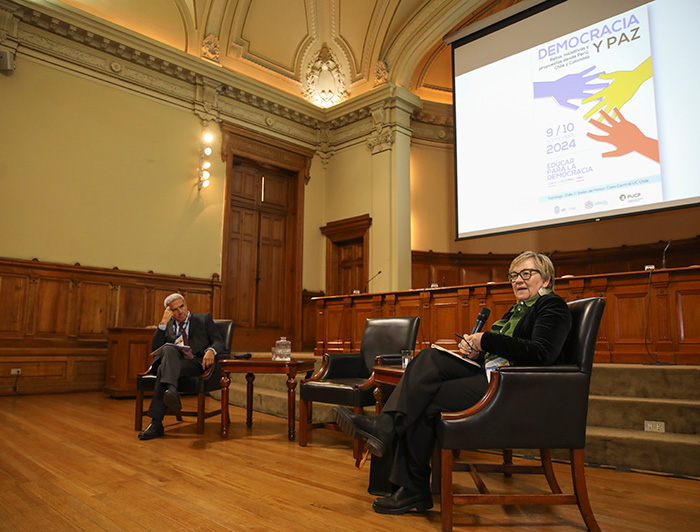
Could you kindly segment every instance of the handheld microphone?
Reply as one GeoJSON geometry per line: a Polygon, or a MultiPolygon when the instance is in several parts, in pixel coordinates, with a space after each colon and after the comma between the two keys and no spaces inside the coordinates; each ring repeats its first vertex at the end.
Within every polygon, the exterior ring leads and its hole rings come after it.
{"type": "Polygon", "coordinates": [[[669,240],[663,251],[662,256],[662,269],[665,269],[666,267],[666,252],[668,249],[672,241],[670,238],[669,240]]]}
{"type": "Polygon", "coordinates": [[[479,332],[484,325],[488,319],[490,314],[490,309],[484,306],[480,311],[478,315],[473,329],[471,333],[472,334],[479,332]]]}
{"type": "Polygon", "coordinates": [[[367,293],[369,283],[380,274],[383,272],[380,269],[376,274],[371,277],[366,281],[364,289],[364,292],[367,293]]]}

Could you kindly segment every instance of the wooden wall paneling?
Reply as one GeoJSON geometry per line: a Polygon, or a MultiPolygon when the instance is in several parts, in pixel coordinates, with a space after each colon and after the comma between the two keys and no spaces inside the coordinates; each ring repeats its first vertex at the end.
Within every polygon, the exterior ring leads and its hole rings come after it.
{"type": "MultiPolygon", "coordinates": [[[[164,302],[167,296],[173,293],[180,293],[184,291],[176,286],[163,289],[159,288],[153,288],[149,291],[151,295],[149,299],[151,302],[150,309],[146,309],[145,312],[146,316],[151,316],[142,325],[146,326],[158,324],[162,318],[165,309],[164,302]]],[[[127,326],[115,321],[114,326],[127,326]]],[[[190,302],[188,294],[181,294],[186,297],[189,306],[190,302]]],[[[217,317],[214,313],[213,316],[217,317]]]]}
{"type": "Polygon", "coordinates": [[[0,273],[0,308],[3,310],[0,322],[0,339],[16,339],[24,337],[25,320],[28,296],[28,289],[29,281],[27,276],[19,275],[15,275],[8,273],[0,273]]]}
{"type": "Polygon", "coordinates": [[[655,354],[651,352],[657,334],[656,327],[651,323],[650,299],[647,285],[617,285],[613,292],[606,296],[607,304],[612,315],[614,328],[608,333],[612,333],[609,339],[612,350],[612,362],[633,362],[643,360],[652,363],[655,359],[655,354]]]}
{"type": "Polygon", "coordinates": [[[104,390],[112,396],[116,397],[135,396],[137,374],[146,371],[150,363],[151,342],[155,329],[139,328],[110,328],[108,334],[109,339],[104,390]]]}
{"type": "MultiPolygon", "coordinates": [[[[679,364],[700,364],[700,292],[700,266],[656,271],[651,274],[645,271],[559,278],[556,282],[556,291],[568,301],[590,297],[604,297],[607,303],[597,338],[595,362],[636,363],[649,364],[657,361],[679,364]]],[[[455,287],[376,294],[370,297],[383,299],[382,315],[418,315],[422,318],[417,349],[436,341],[454,346],[450,337],[453,332],[470,332],[480,308],[485,305],[491,309],[491,316],[485,327],[487,329],[513,306],[514,299],[510,283],[501,282],[455,287]]],[[[350,301],[354,310],[366,307],[367,295],[355,296],[344,296],[344,301],[350,301]]],[[[333,305],[337,298],[327,295],[317,300],[317,308],[333,305]]]]}
{"type": "MultiPolygon", "coordinates": [[[[183,291],[183,296],[185,297],[189,310],[194,313],[211,313],[211,290],[198,290],[188,289],[183,291]]],[[[155,324],[161,319],[164,309],[162,302],[169,293],[161,299],[158,311],[157,321],[152,322],[155,324]]],[[[213,316],[217,318],[220,316],[213,316]]]]}
{"type": "Polygon", "coordinates": [[[317,313],[316,308],[316,303],[311,299],[315,297],[320,297],[325,294],[322,292],[311,292],[303,289],[302,294],[302,351],[312,351],[315,346],[317,313]]]}
{"type": "Polygon", "coordinates": [[[376,310],[374,298],[365,296],[357,298],[353,300],[349,300],[349,304],[352,304],[350,315],[350,344],[349,348],[351,352],[359,352],[361,347],[361,343],[366,321],[371,318],[380,317],[376,310]]]}
{"type": "Polygon", "coordinates": [[[686,364],[700,364],[700,281],[687,281],[683,286],[673,290],[671,300],[673,304],[671,308],[672,335],[675,340],[673,347],[676,354],[675,359],[677,363],[686,364]]]}
{"type": "Polygon", "coordinates": [[[117,317],[117,326],[124,327],[136,327],[143,326],[149,323],[150,316],[147,312],[149,299],[149,291],[147,286],[137,286],[121,285],[118,290],[119,294],[119,299],[117,317]]]}
{"type": "MultiPolygon", "coordinates": [[[[615,248],[578,250],[571,251],[545,250],[536,250],[548,254],[554,262],[557,276],[571,275],[579,277],[583,276],[621,272],[633,272],[644,271],[645,265],[654,265],[658,271],[664,265],[664,249],[668,246],[665,255],[667,268],[684,268],[700,264],[700,236],[693,238],[670,242],[666,241],[630,246],[625,245],[615,248]]],[[[447,286],[487,283],[488,281],[503,282],[513,254],[485,254],[439,253],[413,250],[412,255],[412,287],[416,289],[429,287],[433,282],[442,288],[443,277],[447,286]],[[459,278],[455,279],[449,267],[455,264],[459,267],[459,278]]]]}
{"type": "MultiPolygon", "coordinates": [[[[614,313],[606,306],[602,318],[597,337],[595,354],[594,357],[594,362],[606,363],[612,361],[612,353],[609,338],[609,331],[614,325],[614,313]]],[[[583,293],[580,293],[580,297],[573,297],[571,300],[579,299],[589,297],[606,297],[608,289],[608,278],[604,276],[596,277],[590,279],[590,286],[587,290],[584,284],[583,293]]],[[[572,296],[576,296],[579,293],[575,290],[572,296]]],[[[574,278],[568,284],[575,283],[574,278]]]]}
{"type": "Polygon", "coordinates": [[[101,282],[83,281],[77,284],[77,333],[78,339],[104,339],[104,333],[110,325],[111,309],[111,294],[112,288],[110,282],[101,282]]]}
{"type": "Polygon", "coordinates": [[[670,279],[667,271],[654,272],[650,277],[650,318],[656,332],[655,340],[653,350],[655,361],[669,363],[673,362],[673,348],[671,336],[671,317],[669,297],[668,298],[670,279]]]}
{"type": "Polygon", "coordinates": [[[411,285],[413,289],[417,289],[430,287],[431,283],[431,265],[424,263],[420,263],[415,261],[412,264],[412,283],[411,285]]]}
{"type": "Polygon", "coordinates": [[[454,349],[456,340],[454,333],[462,334],[463,332],[460,321],[460,309],[462,301],[453,294],[435,291],[432,293],[430,309],[431,320],[431,327],[429,335],[429,342],[438,344],[448,349],[454,349]]]}
{"type": "Polygon", "coordinates": [[[36,280],[35,287],[35,306],[33,335],[37,338],[46,339],[59,338],[68,336],[72,297],[72,282],[68,279],[52,278],[44,275],[36,280]]]}
{"type": "Polygon", "coordinates": [[[417,352],[424,348],[429,346],[431,342],[432,321],[433,321],[431,309],[432,301],[432,294],[430,290],[423,289],[419,293],[419,307],[417,316],[420,318],[420,322],[417,337],[415,349],[417,352]]]}
{"type": "Polygon", "coordinates": [[[342,298],[337,300],[327,301],[320,300],[317,305],[317,338],[315,350],[316,355],[321,356],[325,353],[338,352],[343,352],[344,348],[343,339],[349,339],[349,324],[351,320],[348,300],[347,304],[342,298]]]}
{"type": "Polygon", "coordinates": [[[410,316],[420,316],[422,312],[421,297],[421,292],[408,292],[396,298],[393,304],[393,316],[401,317],[410,316]]]}
{"type": "MultiPolygon", "coordinates": [[[[0,304],[4,311],[0,326],[0,394],[11,394],[16,380],[19,393],[45,393],[96,390],[101,389],[113,368],[107,369],[107,331],[110,327],[128,325],[141,328],[154,325],[162,317],[162,299],[170,292],[179,291],[204,312],[213,307],[213,292],[221,289],[218,277],[206,280],[107,269],[0,258],[0,304]],[[21,368],[21,374],[18,379],[10,375],[11,368],[21,368]]],[[[140,362],[138,372],[146,369],[140,362]]]]}
{"type": "Polygon", "coordinates": [[[104,387],[106,368],[106,360],[101,354],[99,357],[91,358],[79,357],[81,358],[69,358],[69,371],[71,386],[80,385],[85,389],[92,390],[104,387]]]}

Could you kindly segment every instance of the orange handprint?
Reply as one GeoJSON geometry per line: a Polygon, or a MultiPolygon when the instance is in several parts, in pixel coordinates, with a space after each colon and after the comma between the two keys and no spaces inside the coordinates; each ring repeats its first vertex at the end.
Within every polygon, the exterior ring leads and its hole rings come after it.
{"type": "Polygon", "coordinates": [[[606,125],[593,119],[588,122],[604,132],[609,133],[606,135],[597,135],[587,132],[587,136],[597,141],[609,143],[615,146],[617,149],[610,152],[603,153],[602,157],[615,157],[624,155],[635,151],[657,162],[660,162],[658,141],[645,136],[637,126],[626,120],[616,107],[612,110],[619,119],[618,122],[604,111],[600,110],[601,118],[605,119],[610,125],[606,125]]]}

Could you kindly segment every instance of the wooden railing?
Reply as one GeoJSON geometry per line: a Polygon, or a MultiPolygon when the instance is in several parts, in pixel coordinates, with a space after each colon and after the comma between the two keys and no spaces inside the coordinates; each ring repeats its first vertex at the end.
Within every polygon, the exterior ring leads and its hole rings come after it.
{"type": "MultiPolygon", "coordinates": [[[[700,267],[681,268],[558,278],[555,285],[555,291],[568,301],[596,296],[604,297],[607,303],[596,346],[595,362],[700,364],[700,267]]],[[[510,283],[486,283],[452,287],[316,298],[317,326],[315,353],[359,351],[364,324],[367,318],[387,316],[420,316],[421,321],[416,350],[437,343],[452,348],[456,347],[454,333],[470,332],[480,308],[487,305],[492,311],[486,329],[512,306],[514,299],[510,283]]]]}

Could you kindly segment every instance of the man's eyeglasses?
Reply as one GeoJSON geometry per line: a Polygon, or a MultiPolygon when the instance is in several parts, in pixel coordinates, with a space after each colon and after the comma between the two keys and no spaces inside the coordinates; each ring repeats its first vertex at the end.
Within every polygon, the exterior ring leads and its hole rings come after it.
{"type": "Polygon", "coordinates": [[[519,275],[524,281],[529,280],[533,274],[533,273],[537,273],[541,275],[541,271],[534,269],[525,269],[519,272],[510,272],[507,274],[507,278],[511,283],[515,283],[519,275]]]}

